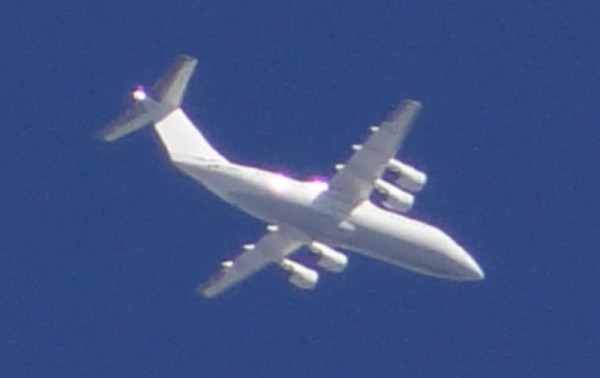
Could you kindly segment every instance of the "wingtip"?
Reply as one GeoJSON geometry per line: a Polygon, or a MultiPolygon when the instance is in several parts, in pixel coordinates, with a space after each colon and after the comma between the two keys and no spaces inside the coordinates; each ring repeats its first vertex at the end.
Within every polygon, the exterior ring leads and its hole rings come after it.
{"type": "Polygon", "coordinates": [[[107,127],[94,134],[94,138],[99,141],[109,143],[114,141],[116,139],[111,136],[111,134],[112,130],[107,127]]]}
{"type": "Polygon", "coordinates": [[[199,285],[195,290],[198,295],[205,298],[212,298],[214,295],[215,294],[211,294],[206,286],[207,285],[199,285]]]}
{"type": "Polygon", "coordinates": [[[195,65],[198,61],[197,58],[194,57],[190,55],[184,54],[180,54],[176,59],[182,63],[186,63],[195,65]]]}
{"type": "Polygon", "coordinates": [[[422,104],[420,101],[408,98],[402,101],[401,104],[402,107],[407,106],[418,108],[422,108],[422,104]]]}
{"type": "Polygon", "coordinates": [[[410,116],[414,118],[420,111],[423,105],[419,101],[407,98],[401,101],[399,105],[390,113],[386,119],[386,121],[395,121],[400,117],[405,114],[410,116]]]}

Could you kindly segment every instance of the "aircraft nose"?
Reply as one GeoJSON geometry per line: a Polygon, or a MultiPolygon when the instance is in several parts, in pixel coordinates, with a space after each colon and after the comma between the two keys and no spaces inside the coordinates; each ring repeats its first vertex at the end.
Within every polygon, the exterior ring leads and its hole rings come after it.
{"type": "Polygon", "coordinates": [[[467,255],[468,257],[468,263],[467,261],[465,265],[467,273],[466,275],[465,273],[465,279],[470,280],[482,280],[485,278],[485,274],[482,269],[476,261],[469,255],[467,255]]]}
{"type": "Polygon", "coordinates": [[[449,279],[467,281],[478,281],[484,279],[485,275],[482,269],[469,253],[464,249],[452,238],[447,233],[436,227],[415,221],[415,226],[411,231],[411,236],[415,236],[415,243],[425,253],[421,255],[428,258],[421,258],[421,270],[436,276],[449,279]]]}
{"type": "Polygon", "coordinates": [[[455,245],[453,253],[455,260],[458,264],[460,268],[460,275],[459,279],[473,281],[482,280],[485,278],[485,274],[482,269],[469,253],[465,251],[461,246],[455,245]]]}

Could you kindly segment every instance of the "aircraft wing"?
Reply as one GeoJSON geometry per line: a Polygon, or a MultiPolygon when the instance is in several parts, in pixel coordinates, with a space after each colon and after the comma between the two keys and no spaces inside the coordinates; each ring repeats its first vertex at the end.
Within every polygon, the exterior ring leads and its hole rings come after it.
{"type": "Polygon", "coordinates": [[[286,230],[276,229],[265,234],[255,245],[246,246],[244,252],[232,261],[226,261],[222,263],[222,269],[207,282],[197,288],[198,293],[207,297],[212,297],[216,296],[260,270],[271,263],[280,261],[286,256],[292,253],[301,247],[304,243],[286,230]]]}
{"type": "Polygon", "coordinates": [[[373,128],[373,132],[363,145],[354,147],[356,151],[350,159],[332,178],[329,183],[329,191],[324,195],[343,205],[347,210],[351,209],[368,198],[374,186],[374,182],[381,177],[390,159],[394,158],[399,148],[415,120],[421,108],[421,104],[413,100],[404,100],[388,117],[379,127],[373,128]]]}

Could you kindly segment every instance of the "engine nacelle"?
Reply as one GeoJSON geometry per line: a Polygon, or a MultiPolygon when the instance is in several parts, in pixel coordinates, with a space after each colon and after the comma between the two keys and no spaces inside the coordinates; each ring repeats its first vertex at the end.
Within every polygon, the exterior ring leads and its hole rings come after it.
{"type": "Polygon", "coordinates": [[[309,247],[312,253],[319,257],[317,264],[323,268],[333,272],[341,272],[347,267],[348,261],[348,257],[332,248],[318,242],[314,242],[309,245],[309,247]]]}
{"type": "Polygon", "coordinates": [[[314,270],[306,267],[294,261],[287,259],[283,259],[280,263],[281,268],[290,274],[289,278],[289,282],[300,288],[305,289],[314,289],[317,283],[319,278],[319,274],[314,270]]]}
{"type": "Polygon", "coordinates": [[[395,159],[391,159],[388,163],[387,168],[391,171],[396,173],[400,176],[394,181],[401,187],[412,192],[417,192],[421,190],[425,185],[427,181],[427,175],[413,167],[399,161],[395,159]]]}
{"type": "Polygon", "coordinates": [[[375,182],[375,189],[386,196],[386,199],[381,204],[390,210],[400,212],[405,212],[409,211],[412,207],[414,203],[414,196],[398,188],[391,184],[380,179],[375,182]]]}

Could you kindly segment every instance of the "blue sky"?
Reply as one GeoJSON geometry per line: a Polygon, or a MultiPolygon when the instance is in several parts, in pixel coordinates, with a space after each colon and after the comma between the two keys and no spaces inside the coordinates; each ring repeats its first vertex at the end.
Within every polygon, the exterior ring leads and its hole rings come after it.
{"type": "Polygon", "coordinates": [[[124,4],[57,0],[51,3],[6,1],[0,7],[2,137],[0,141],[1,194],[0,229],[0,372],[6,377],[153,377],[226,376],[231,377],[330,376],[431,377],[596,377],[600,372],[599,227],[599,203],[600,15],[593,2],[440,2],[380,1],[365,3],[270,1],[242,5],[224,1],[130,2],[124,4]],[[299,175],[331,174],[333,165],[349,157],[349,146],[364,139],[369,125],[377,123],[405,96],[423,101],[424,112],[399,157],[427,171],[431,180],[417,200],[414,216],[444,227],[480,261],[488,276],[483,283],[467,284],[425,278],[354,254],[344,275],[323,274],[316,292],[303,292],[291,286],[277,269],[268,269],[216,301],[196,297],[194,287],[213,273],[222,259],[238,254],[241,244],[256,240],[265,226],[228,206],[169,166],[151,131],[139,133],[111,146],[93,138],[96,132],[127,105],[127,94],[137,83],[151,84],[180,52],[196,56],[200,62],[184,105],[215,145],[232,159],[299,175]]]}

